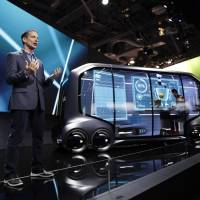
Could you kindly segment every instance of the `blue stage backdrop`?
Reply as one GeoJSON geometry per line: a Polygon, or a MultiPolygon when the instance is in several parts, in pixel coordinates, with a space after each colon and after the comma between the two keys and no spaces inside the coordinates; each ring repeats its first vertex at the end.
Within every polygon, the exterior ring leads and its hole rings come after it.
{"type": "Polygon", "coordinates": [[[56,106],[59,93],[59,88],[61,83],[66,80],[69,74],[70,70],[86,62],[88,49],[83,45],[71,38],[67,36],[40,20],[19,8],[12,4],[6,0],[0,0],[0,112],[8,112],[7,106],[11,90],[10,86],[6,84],[5,77],[5,57],[8,52],[20,50],[22,48],[21,37],[20,39],[21,33],[29,29],[33,29],[38,31],[39,37],[39,45],[35,52],[36,56],[41,59],[44,65],[45,69],[45,75],[47,76],[52,73],[55,67],[59,66],[63,68],[63,72],[62,76],[60,80],[54,81],[53,89],[48,90],[47,112],[54,114],[55,112],[56,106]]]}

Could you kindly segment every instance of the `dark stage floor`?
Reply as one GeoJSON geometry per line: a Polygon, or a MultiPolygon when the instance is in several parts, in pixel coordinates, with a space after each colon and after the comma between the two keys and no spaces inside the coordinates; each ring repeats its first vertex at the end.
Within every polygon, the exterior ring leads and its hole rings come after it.
{"type": "MultiPolygon", "coordinates": [[[[106,153],[99,153],[92,151],[88,151],[81,155],[73,155],[67,152],[57,149],[52,145],[45,145],[44,147],[46,168],[51,171],[54,171],[55,175],[53,179],[47,179],[43,180],[39,179],[32,179],[29,177],[30,169],[30,163],[31,147],[21,147],[21,157],[19,167],[19,174],[23,177],[24,185],[23,187],[15,188],[9,188],[3,185],[2,180],[3,157],[4,150],[0,151],[1,166],[0,173],[1,180],[0,195],[0,200],[42,200],[46,199],[51,200],[72,200],[95,199],[97,195],[102,194],[110,190],[115,189],[132,182],[140,180],[140,178],[176,164],[193,156],[199,154],[200,150],[198,144],[194,144],[194,142],[179,142],[179,143],[162,146],[157,144],[156,146],[146,146],[123,148],[115,148],[106,153]]],[[[200,192],[198,189],[198,183],[200,176],[200,166],[197,162],[195,165],[145,192],[133,198],[138,200],[151,198],[158,199],[172,199],[176,196],[183,200],[184,199],[195,200],[200,199],[200,192]]],[[[118,196],[120,200],[125,198],[118,196]]]]}

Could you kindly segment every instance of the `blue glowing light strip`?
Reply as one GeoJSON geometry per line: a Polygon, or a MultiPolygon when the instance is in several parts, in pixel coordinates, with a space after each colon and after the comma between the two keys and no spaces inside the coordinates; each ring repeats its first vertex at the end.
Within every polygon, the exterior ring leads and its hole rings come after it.
{"type": "MultiPolygon", "coordinates": [[[[60,86],[59,83],[55,80],[53,82],[54,86],[56,86],[59,90],[60,86]]],[[[45,77],[47,77],[48,79],[49,75],[46,71],[45,71],[44,70],[45,77]]]]}
{"type": "MultiPolygon", "coordinates": [[[[4,30],[0,28],[0,36],[2,36],[6,41],[7,42],[16,50],[19,51],[21,50],[21,47],[7,34],[4,30]]],[[[58,83],[54,80],[53,84],[58,88],[60,87],[58,83]]],[[[49,77],[49,75],[47,71],[45,69],[44,71],[45,77],[49,77]]]]}
{"type": "Polygon", "coordinates": [[[0,34],[13,48],[19,51],[20,49],[21,51],[21,47],[7,34],[4,30],[0,28],[0,34]]]}
{"type": "MultiPolygon", "coordinates": [[[[61,85],[63,81],[65,76],[66,71],[68,68],[68,64],[72,49],[74,43],[74,39],[72,39],[69,50],[65,64],[62,75],[60,82],[61,85]]],[[[52,113],[54,116],[56,109],[56,107],[57,105],[60,92],[60,87],[59,87],[56,98],[54,105],[53,111],[52,113]]]]}
{"type": "Polygon", "coordinates": [[[57,184],[54,178],[53,181],[53,182],[56,194],[58,200],[60,199],[59,196],[57,184]]]}
{"type": "Polygon", "coordinates": [[[48,29],[50,34],[56,50],[59,57],[61,61],[62,65],[63,67],[65,63],[65,58],[62,52],[62,50],[57,37],[55,31],[52,27],[48,26],[48,29]]]}

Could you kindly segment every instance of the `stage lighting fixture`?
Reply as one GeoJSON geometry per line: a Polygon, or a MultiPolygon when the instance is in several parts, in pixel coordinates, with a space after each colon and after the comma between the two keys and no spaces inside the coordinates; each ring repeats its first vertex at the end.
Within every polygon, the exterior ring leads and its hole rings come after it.
{"type": "Polygon", "coordinates": [[[158,29],[159,33],[159,36],[164,36],[165,34],[165,29],[163,27],[159,27],[158,29]]]}
{"type": "Polygon", "coordinates": [[[104,5],[108,5],[109,4],[109,0],[103,0],[100,2],[104,5]]]}
{"type": "Polygon", "coordinates": [[[134,65],[135,64],[135,60],[132,58],[131,58],[128,63],[128,65],[134,65]]]}

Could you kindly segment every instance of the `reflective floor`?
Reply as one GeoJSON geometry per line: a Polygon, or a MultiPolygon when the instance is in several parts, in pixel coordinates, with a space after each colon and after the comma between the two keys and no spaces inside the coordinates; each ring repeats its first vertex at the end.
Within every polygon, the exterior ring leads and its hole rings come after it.
{"type": "MultiPolygon", "coordinates": [[[[200,152],[199,145],[200,144],[192,142],[182,142],[166,145],[160,144],[148,146],[144,145],[138,147],[120,148],[115,148],[108,152],[99,154],[99,153],[92,151],[88,151],[81,155],[73,155],[68,152],[56,148],[52,145],[45,145],[44,150],[46,168],[51,171],[54,171],[55,175],[53,179],[47,179],[43,180],[39,179],[32,179],[29,177],[30,169],[30,163],[31,147],[21,147],[21,155],[19,167],[19,175],[23,177],[24,185],[23,187],[15,188],[10,188],[3,185],[2,180],[3,173],[1,175],[0,200],[38,200],[42,199],[55,200],[64,200],[71,199],[76,200],[89,199],[103,193],[145,176],[160,169],[173,165],[180,161],[188,158],[200,152]]],[[[162,198],[157,194],[166,193],[162,199],[172,199],[176,194],[183,199],[195,200],[200,199],[200,193],[195,186],[194,180],[198,181],[200,177],[200,165],[195,165],[195,166],[171,179],[136,197],[133,199],[149,199],[150,196],[155,199],[162,198]]],[[[0,172],[2,173],[3,163],[3,158],[4,150],[0,150],[1,165],[0,172]]]]}

